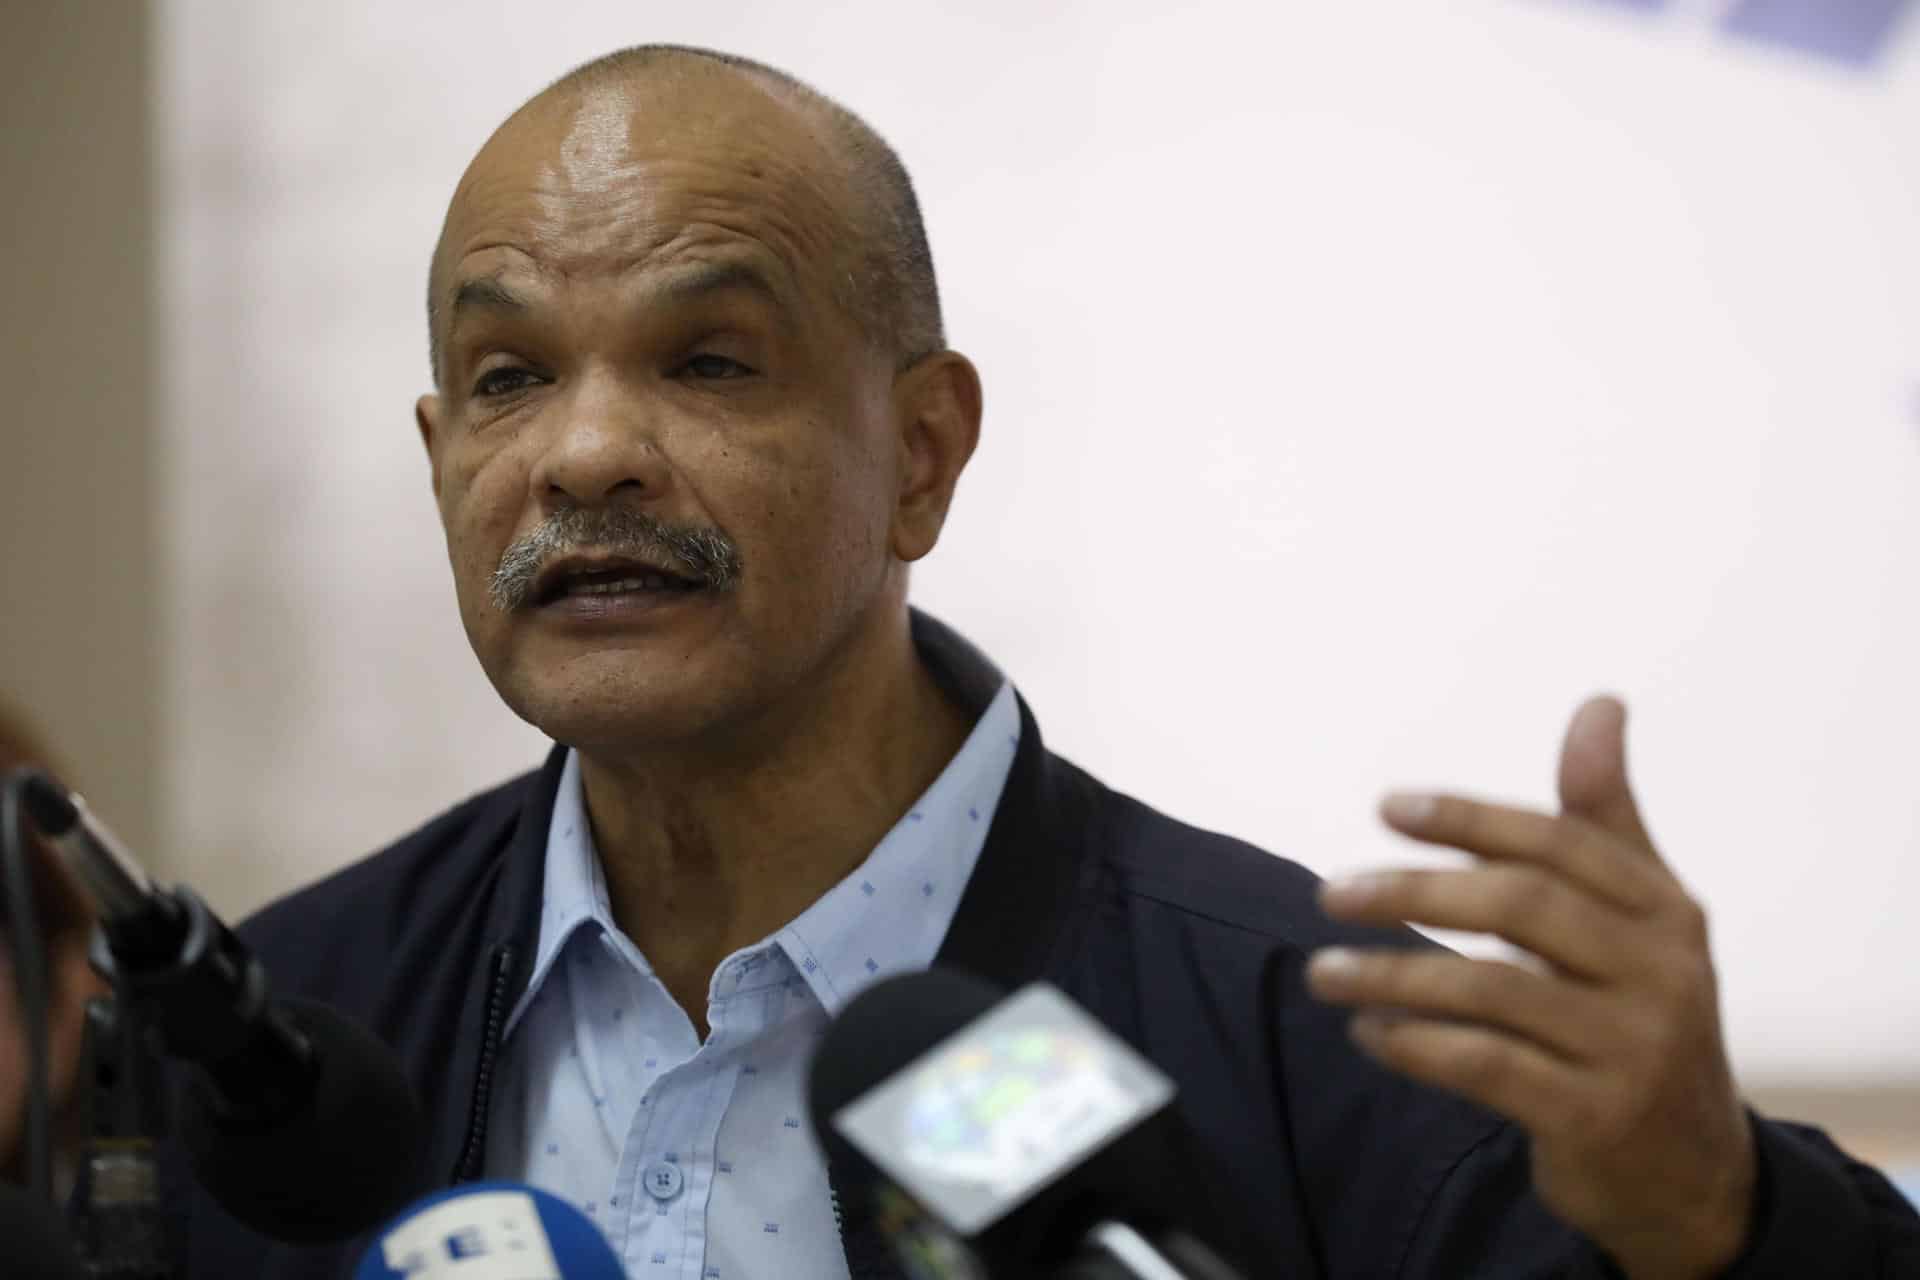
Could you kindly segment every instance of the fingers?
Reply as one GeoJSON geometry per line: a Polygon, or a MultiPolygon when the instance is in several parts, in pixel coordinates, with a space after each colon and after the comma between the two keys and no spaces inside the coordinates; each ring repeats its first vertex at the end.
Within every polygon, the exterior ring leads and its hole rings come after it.
{"type": "Polygon", "coordinates": [[[1562,1059],[1581,1064],[1592,1060],[1608,1032],[1608,1016],[1596,994],[1507,963],[1472,959],[1442,951],[1363,951],[1329,947],[1314,954],[1307,971],[1308,986],[1317,997],[1337,1004],[1390,1008],[1460,1022],[1471,1022],[1513,1033],[1562,1059]]]}
{"type": "Polygon", "coordinates": [[[1371,874],[1328,883],[1321,890],[1321,905],[1331,917],[1355,923],[1389,926],[1404,922],[1495,935],[1526,949],[1557,968],[1594,981],[1609,979],[1630,968],[1643,931],[1636,920],[1538,867],[1496,864],[1455,871],[1404,870],[1371,874]]]}
{"type": "Polygon", "coordinates": [[[1534,1133],[1549,1127],[1582,1085],[1578,1069],[1556,1060],[1538,1048],[1497,1031],[1479,1027],[1363,1011],[1353,1016],[1350,1031],[1359,1047],[1385,1064],[1421,1082],[1452,1091],[1510,1118],[1534,1133]]]}
{"type": "Polygon", "coordinates": [[[1598,696],[1585,701],[1571,720],[1563,743],[1558,772],[1558,790],[1563,812],[1583,818],[1616,835],[1635,848],[1658,857],[1630,787],[1627,774],[1624,737],[1627,710],[1622,702],[1610,696],[1598,696]]]}
{"type": "Polygon", "coordinates": [[[1704,913],[1659,858],[1627,783],[1622,703],[1598,697],[1580,707],[1569,727],[1559,764],[1560,816],[1538,814],[1453,796],[1393,796],[1381,808],[1390,826],[1417,839],[1462,850],[1480,859],[1463,870],[1389,872],[1328,884],[1320,896],[1329,916],[1369,924],[1413,923],[1499,936],[1549,962],[1545,971],[1433,952],[1323,950],[1308,963],[1307,982],[1316,998],[1356,1009],[1349,1027],[1359,1048],[1395,1071],[1502,1113],[1527,1130],[1533,1183],[1545,1207],[1610,1251],[1634,1274],[1720,1274],[1746,1237],[1756,1170],[1747,1123],[1727,1065],[1704,913]]]}
{"type": "Polygon", "coordinates": [[[1617,835],[1580,816],[1555,816],[1453,795],[1415,795],[1397,792],[1382,803],[1381,816],[1395,830],[1425,843],[1447,846],[1501,862],[1529,864],[1547,870],[1631,914],[1656,910],[1677,887],[1663,866],[1617,835]]]}

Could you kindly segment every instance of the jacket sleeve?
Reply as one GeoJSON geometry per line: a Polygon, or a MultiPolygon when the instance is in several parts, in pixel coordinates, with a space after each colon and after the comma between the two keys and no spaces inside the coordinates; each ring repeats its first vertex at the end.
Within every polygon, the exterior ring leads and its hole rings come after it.
{"type": "MultiPolygon", "coordinates": [[[[1525,1135],[1495,1114],[1391,1071],[1356,1049],[1346,1032],[1347,1013],[1313,999],[1303,984],[1304,953],[1275,955],[1272,1050],[1299,1193],[1316,1239],[1320,1274],[1328,1280],[1460,1280],[1587,1280],[1607,1277],[1602,1260],[1573,1232],[1547,1211],[1532,1190],[1525,1135]]],[[[1423,946],[1411,937],[1373,936],[1367,942],[1423,946]]]]}
{"type": "MultiPolygon", "coordinates": [[[[1550,1214],[1532,1191],[1525,1133],[1490,1112],[1392,1074],[1352,1047],[1345,1033],[1345,1015],[1310,998],[1297,967],[1305,957],[1283,960],[1273,1052],[1305,1198],[1319,1236],[1327,1276],[1393,1276],[1408,1280],[1452,1280],[1456,1277],[1619,1279],[1620,1273],[1598,1248],[1550,1214]]],[[[1724,1280],[1819,1276],[1826,1280],[1892,1280],[1920,1276],[1920,1214],[1878,1171],[1848,1156],[1816,1129],[1753,1117],[1759,1175],[1750,1243],[1724,1280]]]]}
{"type": "MultiPolygon", "coordinates": [[[[1763,1280],[1817,1276],[1827,1280],[1896,1280],[1920,1275],[1920,1214],[1878,1171],[1849,1157],[1819,1130],[1752,1117],[1759,1163],[1753,1224],[1747,1248],[1723,1280],[1763,1280]]],[[[1509,1125],[1462,1159],[1436,1193],[1407,1258],[1405,1276],[1546,1274],[1509,1248],[1540,1248],[1515,1237],[1501,1216],[1530,1200],[1524,1135],[1509,1125]]],[[[1569,1244],[1558,1274],[1602,1280],[1621,1280],[1623,1273],[1595,1246],[1568,1230],[1569,1244]]]]}
{"type": "Polygon", "coordinates": [[[1778,1276],[1872,1277],[1877,1280],[1920,1275],[1920,1214],[1880,1172],[1846,1154],[1817,1129],[1754,1117],[1759,1173],[1754,1223],[1747,1250],[1728,1275],[1729,1280],[1756,1280],[1778,1276]]]}

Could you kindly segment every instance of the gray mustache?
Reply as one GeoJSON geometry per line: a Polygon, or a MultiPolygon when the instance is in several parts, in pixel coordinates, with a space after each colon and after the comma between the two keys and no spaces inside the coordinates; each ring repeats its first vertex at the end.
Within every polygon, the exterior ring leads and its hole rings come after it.
{"type": "Polygon", "coordinates": [[[622,506],[588,508],[575,506],[559,509],[507,547],[489,584],[490,601],[505,613],[531,605],[535,585],[544,567],[560,556],[578,553],[622,555],[655,562],[706,589],[725,590],[738,580],[741,565],[734,541],[718,529],[671,525],[640,510],[622,506]]]}

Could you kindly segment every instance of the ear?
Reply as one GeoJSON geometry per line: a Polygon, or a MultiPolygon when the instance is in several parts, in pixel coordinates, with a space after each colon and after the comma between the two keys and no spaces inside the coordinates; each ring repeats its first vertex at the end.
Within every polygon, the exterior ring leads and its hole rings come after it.
{"type": "Polygon", "coordinates": [[[441,485],[436,441],[439,436],[444,410],[443,403],[439,395],[431,393],[423,395],[417,400],[415,410],[416,423],[429,460],[432,488],[436,502],[439,498],[441,485]]]}
{"type": "Polygon", "coordinates": [[[914,562],[930,552],[938,540],[960,475],[977,444],[982,413],[982,390],[978,374],[971,362],[957,352],[944,351],[926,357],[896,377],[893,394],[896,419],[901,435],[900,482],[891,537],[891,548],[902,561],[914,562]]]}

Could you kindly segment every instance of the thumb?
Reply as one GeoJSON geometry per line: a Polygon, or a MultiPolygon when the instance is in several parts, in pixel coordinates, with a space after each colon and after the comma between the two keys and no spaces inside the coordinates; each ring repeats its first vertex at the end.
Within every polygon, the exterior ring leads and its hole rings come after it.
{"type": "Polygon", "coordinates": [[[1590,698],[1576,710],[1564,739],[1559,765],[1558,788],[1563,813],[1586,819],[1658,856],[1639,811],[1627,778],[1624,738],[1626,707],[1618,698],[1603,695],[1590,698]]]}

